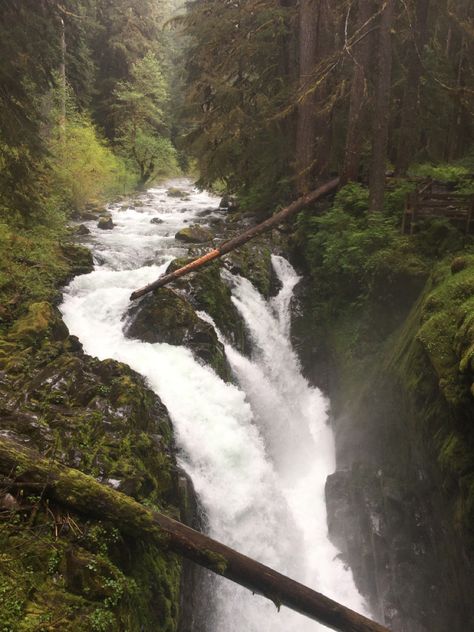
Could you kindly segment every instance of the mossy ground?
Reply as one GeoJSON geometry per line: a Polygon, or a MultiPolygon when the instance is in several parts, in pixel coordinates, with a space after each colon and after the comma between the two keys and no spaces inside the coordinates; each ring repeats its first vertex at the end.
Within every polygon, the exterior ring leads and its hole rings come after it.
{"type": "MultiPolygon", "coordinates": [[[[91,270],[92,260],[88,250],[63,241],[68,235],[39,230],[17,234],[2,224],[0,235],[0,432],[16,440],[119,489],[138,500],[178,516],[177,472],[173,454],[172,428],[165,408],[140,377],[124,365],[110,360],[102,362],[84,355],[77,339],[69,334],[56,307],[60,297],[59,287],[75,274],[91,270]]],[[[171,632],[177,629],[181,561],[150,543],[137,541],[106,521],[92,520],[45,501],[40,495],[25,495],[7,482],[0,483],[0,630],[4,632],[63,631],[78,632],[91,630],[97,632],[157,630],[171,632]]]]}

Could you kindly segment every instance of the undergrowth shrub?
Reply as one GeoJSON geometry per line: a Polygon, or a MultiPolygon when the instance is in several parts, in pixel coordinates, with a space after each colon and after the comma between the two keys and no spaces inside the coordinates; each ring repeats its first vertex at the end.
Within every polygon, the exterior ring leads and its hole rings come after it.
{"type": "Polygon", "coordinates": [[[51,157],[50,162],[51,183],[52,197],[58,201],[61,207],[69,209],[83,209],[87,203],[103,201],[113,194],[126,192],[133,184],[133,180],[126,168],[124,161],[115,155],[100,136],[98,132],[86,115],[75,113],[68,119],[63,135],[58,130],[50,142],[51,157]]]}

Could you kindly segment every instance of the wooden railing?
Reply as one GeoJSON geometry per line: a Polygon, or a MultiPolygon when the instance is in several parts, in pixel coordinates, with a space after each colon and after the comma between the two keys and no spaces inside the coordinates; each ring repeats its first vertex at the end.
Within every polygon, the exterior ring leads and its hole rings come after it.
{"type": "Polygon", "coordinates": [[[419,185],[416,190],[408,194],[406,198],[401,231],[410,234],[415,232],[420,221],[434,217],[444,217],[468,234],[474,229],[474,194],[464,194],[448,190],[430,180],[419,185]]]}

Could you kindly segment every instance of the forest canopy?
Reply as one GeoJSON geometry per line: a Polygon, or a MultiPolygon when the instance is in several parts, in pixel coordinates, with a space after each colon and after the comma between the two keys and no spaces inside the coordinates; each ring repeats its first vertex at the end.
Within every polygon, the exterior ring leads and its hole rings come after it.
{"type": "Polygon", "coordinates": [[[464,162],[466,170],[472,169],[474,90],[474,17],[470,0],[417,1],[327,0],[244,0],[229,3],[219,0],[197,0],[189,3],[183,29],[190,39],[187,61],[186,112],[190,126],[184,142],[197,159],[203,187],[219,180],[256,204],[306,191],[331,173],[340,173],[344,181],[369,178],[371,185],[371,209],[382,207],[384,175],[388,169],[404,176],[416,163],[464,162]]]}
{"type": "Polygon", "coordinates": [[[65,209],[85,203],[73,193],[77,155],[67,147],[71,135],[91,142],[87,153],[95,164],[92,179],[105,185],[102,193],[93,182],[83,184],[93,197],[136,185],[144,187],[155,178],[194,165],[200,185],[238,193],[244,205],[270,212],[271,208],[311,189],[332,174],[339,174],[344,182],[357,179],[370,183],[370,209],[379,210],[383,205],[385,172],[401,175],[421,173],[446,163],[463,175],[473,171],[474,23],[472,3],[468,0],[337,0],[232,0],[159,1],[155,0],[1,0],[0,127],[0,215],[24,223],[43,217],[59,203],[65,209]]]}

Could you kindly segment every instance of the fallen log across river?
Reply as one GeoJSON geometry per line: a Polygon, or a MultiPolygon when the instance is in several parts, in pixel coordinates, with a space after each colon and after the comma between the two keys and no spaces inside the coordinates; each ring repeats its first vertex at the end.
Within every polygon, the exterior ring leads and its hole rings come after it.
{"type": "Polygon", "coordinates": [[[263,233],[268,231],[286,221],[304,208],[336,190],[340,182],[339,178],[335,178],[311,192],[299,198],[283,209],[279,211],[266,220],[254,226],[233,238],[225,242],[218,247],[173,272],[164,275],[155,281],[133,292],[130,297],[130,300],[135,300],[154,290],[164,286],[177,279],[196,270],[202,266],[230,252],[243,245],[255,237],[263,233]]]}
{"type": "Polygon", "coordinates": [[[19,483],[26,489],[42,487],[41,496],[84,515],[113,522],[118,529],[137,538],[151,538],[159,545],[271,600],[278,607],[285,606],[340,632],[389,632],[387,628],[309,588],[163,514],[149,509],[127,496],[72,468],[67,467],[11,440],[1,437],[0,442],[0,473],[3,477],[2,486],[8,489],[8,480],[17,491],[19,483]]]}

